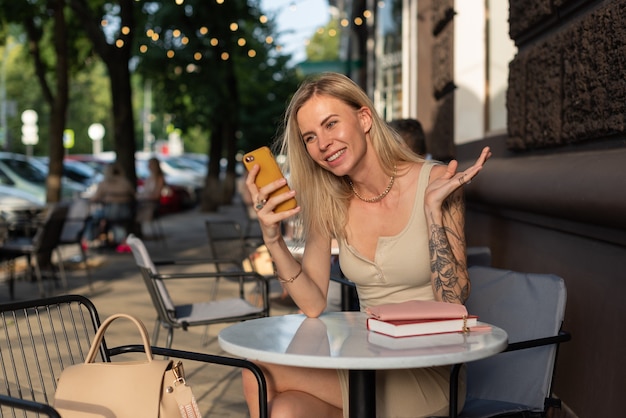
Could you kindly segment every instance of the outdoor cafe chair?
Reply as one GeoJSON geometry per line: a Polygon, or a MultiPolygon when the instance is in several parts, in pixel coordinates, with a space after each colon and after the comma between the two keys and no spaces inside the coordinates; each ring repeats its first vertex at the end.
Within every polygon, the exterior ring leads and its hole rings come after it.
{"type": "MultiPolygon", "coordinates": [[[[268,252],[262,242],[246,239],[241,226],[238,221],[222,219],[207,219],[204,223],[209,245],[209,256],[214,262],[215,267],[219,272],[253,271],[259,273],[268,280],[275,279],[274,267],[268,252]]],[[[212,292],[215,296],[220,281],[216,281],[212,292]]]]}
{"type": "Polygon", "coordinates": [[[216,219],[207,219],[204,223],[209,245],[209,257],[215,260],[227,260],[216,264],[217,271],[228,271],[246,269],[246,265],[249,261],[251,256],[256,250],[258,246],[256,242],[252,244],[246,240],[240,224],[234,220],[216,219]]]}
{"type": "MultiPolygon", "coordinates": [[[[31,416],[27,411],[54,418],[61,417],[52,405],[58,379],[63,369],[71,365],[84,362],[96,332],[101,323],[96,307],[89,299],[79,295],[64,295],[47,298],[0,304],[0,399],[0,417],[31,416]]],[[[267,417],[266,382],[261,369],[252,362],[242,359],[152,346],[153,355],[185,360],[207,364],[249,369],[256,377],[259,388],[259,405],[262,417],[267,417]]],[[[138,340],[137,344],[123,345],[110,348],[104,338],[102,342],[97,361],[111,362],[119,354],[126,359],[134,353],[144,353],[143,341],[138,340]]]]}
{"type": "MultiPolygon", "coordinates": [[[[467,392],[465,405],[458,416],[463,418],[510,417],[544,417],[549,407],[560,407],[560,401],[553,396],[551,391],[559,344],[572,338],[569,333],[562,330],[567,296],[564,280],[556,275],[518,272],[483,266],[473,266],[468,269],[471,283],[471,293],[466,303],[467,311],[481,320],[504,329],[509,336],[509,344],[504,352],[486,359],[467,363],[467,392]]],[[[453,367],[451,383],[450,416],[456,416],[457,380],[460,364],[453,367]]]]}
{"type": "MultiPolygon", "coordinates": [[[[139,200],[137,203],[136,218],[136,222],[143,227],[144,225],[148,225],[151,233],[150,238],[155,240],[159,240],[164,247],[167,247],[166,238],[159,214],[160,202],[157,200],[139,200]]],[[[145,234],[146,238],[147,234],[145,234]]]]}
{"type": "Polygon", "coordinates": [[[73,200],[68,210],[67,216],[60,235],[59,245],[74,245],[79,247],[81,260],[84,265],[88,280],[90,285],[92,280],[91,273],[88,263],[87,251],[82,242],[83,236],[89,224],[91,218],[90,211],[90,202],[85,199],[79,198],[73,200]]]}
{"type": "Polygon", "coordinates": [[[130,247],[136,263],[141,273],[157,314],[153,337],[153,341],[157,343],[160,327],[166,328],[168,332],[166,347],[171,348],[174,330],[180,328],[186,330],[192,326],[237,322],[249,319],[269,316],[269,290],[268,281],[262,276],[255,272],[236,271],[232,272],[172,273],[162,273],[158,271],[156,266],[172,266],[181,267],[186,264],[192,264],[191,260],[153,262],[143,242],[131,233],[126,241],[130,247]],[[205,301],[192,303],[176,303],[171,297],[165,282],[173,285],[177,280],[188,279],[202,279],[213,282],[223,277],[237,281],[238,295],[221,298],[211,298],[205,301]],[[248,301],[252,297],[246,291],[247,283],[256,283],[256,287],[261,293],[261,302],[257,305],[248,301]]]}
{"type": "MultiPolygon", "coordinates": [[[[55,251],[58,259],[58,265],[63,286],[67,289],[67,281],[59,247],[61,233],[68,213],[68,205],[64,203],[54,203],[48,208],[43,221],[38,227],[33,237],[22,237],[10,238],[3,243],[0,247],[0,260],[12,260],[24,256],[27,258],[27,267],[29,275],[33,266],[39,290],[40,296],[44,296],[46,292],[43,283],[43,277],[39,263],[40,257],[50,259],[55,251]]],[[[10,263],[10,274],[9,281],[10,297],[14,298],[14,263],[10,263]]],[[[51,259],[50,261],[51,267],[53,267],[51,259]]]]}

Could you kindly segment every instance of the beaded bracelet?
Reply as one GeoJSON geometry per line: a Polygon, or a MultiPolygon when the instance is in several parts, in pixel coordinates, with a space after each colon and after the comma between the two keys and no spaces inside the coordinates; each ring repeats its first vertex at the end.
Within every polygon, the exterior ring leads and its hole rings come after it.
{"type": "Polygon", "coordinates": [[[293,282],[299,277],[303,270],[301,264],[298,273],[289,279],[285,279],[279,276],[277,272],[276,275],[278,279],[280,283],[291,283],[293,282]]]}

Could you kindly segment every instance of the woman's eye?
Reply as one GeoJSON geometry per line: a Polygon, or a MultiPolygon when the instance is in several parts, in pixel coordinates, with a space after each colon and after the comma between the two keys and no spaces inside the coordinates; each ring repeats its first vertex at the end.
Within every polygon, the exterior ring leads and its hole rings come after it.
{"type": "Polygon", "coordinates": [[[331,121],[325,126],[328,128],[332,128],[336,123],[336,121],[331,121]]]}
{"type": "Polygon", "coordinates": [[[304,142],[308,144],[309,143],[313,142],[315,138],[316,137],[312,135],[308,135],[303,138],[304,142]]]}

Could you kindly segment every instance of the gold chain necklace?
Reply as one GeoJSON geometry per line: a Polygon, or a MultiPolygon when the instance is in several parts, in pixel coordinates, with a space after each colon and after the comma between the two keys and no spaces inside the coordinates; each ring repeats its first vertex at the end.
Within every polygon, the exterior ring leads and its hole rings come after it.
{"type": "Polygon", "coordinates": [[[360,195],[356,190],[352,181],[348,178],[349,185],[354,195],[359,199],[367,203],[375,203],[381,201],[390,191],[394,183],[397,172],[397,168],[394,164],[394,170],[388,185],[384,191],[380,194],[372,198],[365,198],[360,195]]]}

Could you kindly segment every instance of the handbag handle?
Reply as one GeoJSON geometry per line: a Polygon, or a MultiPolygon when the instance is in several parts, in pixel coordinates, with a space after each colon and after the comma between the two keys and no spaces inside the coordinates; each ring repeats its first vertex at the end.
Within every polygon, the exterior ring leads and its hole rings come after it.
{"type": "Polygon", "coordinates": [[[108,327],[115,319],[124,318],[131,320],[135,324],[139,331],[142,338],[145,352],[150,363],[153,359],[148,333],[142,321],[131,315],[122,313],[110,315],[101,325],[94,336],[92,344],[85,360],[85,363],[93,363],[99,350],[105,332],[108,327]]]}

